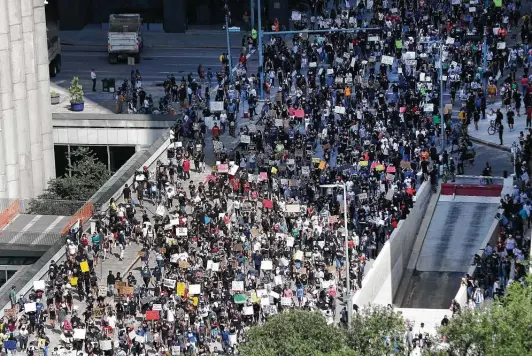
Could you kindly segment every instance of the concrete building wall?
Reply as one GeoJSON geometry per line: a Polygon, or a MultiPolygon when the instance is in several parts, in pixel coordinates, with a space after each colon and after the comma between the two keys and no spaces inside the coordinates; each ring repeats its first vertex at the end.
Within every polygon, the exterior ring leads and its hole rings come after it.
{"type": "Polygon", "coordinates": [[[44,0],[0,0],[0,175],[0,198],[30,198],[42,193],[47,181],[55,176],[55,170],[53,150],[53,132],[50,105],[50,89],[48,67],[48,56],[44,0]]]}

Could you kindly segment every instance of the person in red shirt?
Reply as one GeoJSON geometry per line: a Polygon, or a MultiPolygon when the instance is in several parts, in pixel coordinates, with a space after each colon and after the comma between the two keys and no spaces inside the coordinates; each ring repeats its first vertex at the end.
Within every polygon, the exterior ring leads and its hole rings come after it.
{"type": "Polygon", "coordinates": [[[220,135],[220,129],[217,125],[216,123],[212,129],[212,134],[213,138],[218,139],[220,135]]]}
{"type": "Polygon", "coordinates": [[[187,159],[186,158],[183,162],[182,166],[183,166],[184,179],[186,179],[186,180],[190,179],[190,161],[187,159]]]}

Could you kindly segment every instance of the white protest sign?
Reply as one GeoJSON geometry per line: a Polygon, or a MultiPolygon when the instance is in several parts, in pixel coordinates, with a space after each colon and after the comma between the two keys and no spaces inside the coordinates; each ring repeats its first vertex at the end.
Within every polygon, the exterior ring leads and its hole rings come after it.
{"type": "Polygon", "coordinates": [[[163,279],[163,285],[166,287],[170,288],[174,288],[176,284],[176,280],[170,279],[163,279]]]}
{"type": "Polygon", "coordinates": [[[25,303],[24,306],[24,311],[27,312],[36,312],[36,303],[34,302],[30,303],[25,303]]]}
{"type": "Polygon", "coordinates": [[[287,236],[286,239],[286,243],[287,247],[293,247],[294,245],[294,240],[295,240],[293,236],[287,236]]]}
{"type": "Polygon", "coordinates": [[[335,106],[335,113],[338,114],[345,114],[346,110],[345,112],[345,107],[339,106],[335,106]]]}
{"type": "Polygon", "coordinates": [[[281,300],[281,305],[284,306],[291,306],[293,301],[291,297],[282,297],[281,300]]]}
{"type": "Polygon", "coordinates": [[[315,62],[310,62],[309,64],[309,68],[313,68],[317,67],[317,63],[315,62]]]}
{"type": "Polygon", "coordinates": [[[243,314],[246,315],[253,315],[254,311],[253,312],[253,307],[251,306],[247,306],[243,308],[243,314]]]}
{"type": "Polygon", "coordinates": [[[241,135],[240,140],[241,143],[249,144],[250,142],[250,136],[248,135],[241,135]]]}
{"type": "Polygon", "coordinates": [[[112,350],[112,340],[102,340],[99,342],[100,348],[103,352],[104,351],[112,350]]]}
{"type": "Polygon", "coordinates": [[[381,58],[381,63],[384,64],[389,65],[393,65],[394,61],[394,58],[391,56],[387,56],[383,55],[381,58]]]}
{"type": "Polygon", "coordinates": [[[217,272],[220,270],[220,263],[213,263],[212,266],[212,271],[217,272]]]}
{"type": "Polygon", "coordinates": [[[157,311],[161,311],[162,309],[162,304],[153,304],[153,306],[152,310],[157,311]]]}
{"type": "Polygon", "coordinates": [[[232,281],[232,291],[244,291],[244,281],[232,281]]]}
{"type": "Polygon", "coordinates": [[[423,105],[424,112],[433,112],[434,110],[434,104],[430,103],[427,103],[423,105]]]}
{"type": "Polygon", "coordinates": [[[303,255],[304,257],[303,251],[299,250],[294,254],[294,255],[293,259],[296,260],[302,261],[303,259],[303,255]]]}
{"type": "Polygon", "coordinates": [[[272,291],[271,290],[269,294],[272,298],[277,299],[279,299],[280,295],[276,292],[272,291]]]}
{"type": "Polygon", "coordinates": [[[333,75],[334,73],[334,69],[330,68],[328,70],[327,68],[326,74],[329,75],[333,75]]]}
{"type": "Polygon", "coordinates": [[[177,236],[187,236],[188,232],[188,229],[186,228],[177,228],[176,231],[177,236]]]}
{"type": "Polygon", "coordinates": [[[446,44],[450,44],[450,45],[454,44],[455,40],[455,39],[451,37],[447,37],[446,42],[446,44]]]}
{"type": "Polygon", "coordinates": [[[189,285],[189,295],[197,295],[201,294],[201,285],[199,284],[191,284],[193,285],[189,285]]]}
{"type": "Polygon", "coordinates": [[[224,105],[223,101],[211,101],[210,104],[210,110],[214,112],[224,111],[224,105]]]}
{"type": "Polygon", "coordinates": [[[271,260],[263,260],[261,263],[261,270],[272,270],[273,268],[273,264],[271,260]]]}
{"type": "Polygon", "coordinates": [[[351,60],[350,67],[354,67],[356,63],[356,58],[352,58],[351,60]]]}
{"type": "Polygon", "coordinates": [[[283,121],[282,119],[275,119],[275,126],[279,127],[283,127],[284,126],[283,121]]]}
{"type": "Polygon", "coordinates": [[[74,329],[73,336],[74,339],[77,340],[84,340],[86,337],[86,330],[84,329],[74,329]]]}
{"type": "Polygon", "coordinates": [[[260,302],[261,306],[268,306],[270,305],[270,301],[269,297],[265,297],[260,299],[261,300],[260,302]]]}
{"type": "Polygon", "coordinates": [[[304,175],[308,175],[310,174],[310,170],[309,166],[303,166],[301,169],[302,174],[304,175]]]}
{"type": "Polygon", "coordinates": [[[302,15],[299,11],[292,11],[291,18],[294,21],[301,21],[302,15]]]}
{"type": "Polygon", "coordinates": [[[39,290],[44,291],[45,289],[46,284],[44,280],[38,280],[40,281],[35,281],[33,282],[34,288],[35,291],[39,290]]]}
{"type": "Polygon", "coordinates": [[[356,196],[361,200],[367,199],[368,196],[367,193],[361,193],[356,196]]]}
{"type": "Polygon", "coordinates": [[[498,42],[497,45],[497,49],[502,50],[506,48],[506,42],[498,42]]]}
{"type": "Polygon", "coordinates": [[[300,205],[298,204],[287,204],[286,207],[286,212],[289,213],[299,213],[300,211],[300,205]]]}
{"type": "Polygon", "coordinates": [[[274,278],[274,284],[277,285],[282,285],[283,283],[282,276],[278,275],[277,274],[274,278]]]}
{"type": "Polygon", "coordinates": [[[416,58],[416,53],[414,52],[408,51],[410,52],[406,52],[404,56],[406,60],[411,60],[416,58]]]}

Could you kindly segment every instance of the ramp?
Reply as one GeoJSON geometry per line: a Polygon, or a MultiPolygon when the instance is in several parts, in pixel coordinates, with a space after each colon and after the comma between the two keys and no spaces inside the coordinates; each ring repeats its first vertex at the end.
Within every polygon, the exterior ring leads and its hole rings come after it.
{"type": "Polygon", "coordinates": [[[495,216],[498,210],[501,186],[492,186],[486,187],[458,185],[455,187],[443,186],[427,230],[419,232],[419,251],[413,251],[409,264],[412,268],[410,276],[402,280],[401,285],[402,293],[398,293],[393,303],[400,308],[447,309],[460,287],[460,281],[469,270],[474,256],[482,248],[495,216]],[[481,197],[482,191],[487,195],[481,197]]]}

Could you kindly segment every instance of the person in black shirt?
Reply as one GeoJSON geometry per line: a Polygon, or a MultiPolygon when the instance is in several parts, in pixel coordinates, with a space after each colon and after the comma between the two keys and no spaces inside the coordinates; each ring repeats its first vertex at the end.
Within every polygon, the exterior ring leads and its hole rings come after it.
{"type": "Polygon", "coordinates": [[[123,190],[123,197],[125,201],[129,201],[127,200],[131,199],[131,190],[128,185],[129,184],[125,184],[125,186],[123,190]]]}

